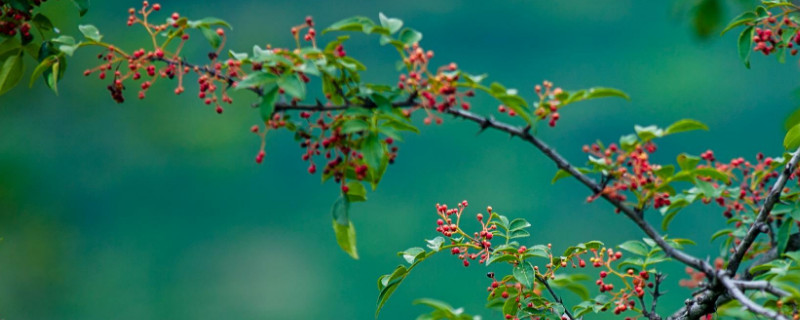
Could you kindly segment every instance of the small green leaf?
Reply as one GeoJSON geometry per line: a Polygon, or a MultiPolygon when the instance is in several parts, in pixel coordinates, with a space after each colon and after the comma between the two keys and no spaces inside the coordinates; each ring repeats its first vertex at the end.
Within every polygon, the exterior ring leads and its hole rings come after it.
{"type": "Polygon", "coordinates": [[[800,124],[794,126],[789,130],[785,136],[783,144],[786,149],[789,150],[797,149],[800,144],[800,124]]]}
{"type": "Polygon", "coordinates": [[[445,240],[443,237],[439,236],[431,240],[426,240],[427,244],[428,242],[427,247],[434,251],[434,252],[438,252],[440,249],[445,240]]]}
{"type": "Polygon", "coordinates": [[[330,26],[322,31],[322,34],[332,31],[361,31],[365,33],[371,33],[373,28],[375,27],[375,23],[370,19],[366,17],[360,16],[354,16],[356,17],[347,18],[339,21],[330,26]]]}
{"type": "Polygon", "coordinates": [[[678,121],[667,127],[665,131],[665,135],[695,130],[704,130],[708,131],[709,130],[707,126],[701,122],[691,119],[683,119],[678,121]]]}
{"type": "Polygon", "coordinates": [[[776,243],[777,245],[777,253],[779,256],[785,252],[789,239],[791,232],[792,227],[795,223],[793,218],[789,217],[784,220],[779,229],[777,233],[776,243]]]}
{"type": "Polygon", "coordinates": [[[730,183],[730,176],[727,174],[714,168],[707,167],[705,168],[700,168],[694,169],[694,174],[702,176],[710,177],[714,179],[719,180],[725,183],[730,183]]]}
{"type": "Polygon", "coordinates": [[[513,268],[513,275],[516,280],[527,288],[532,288],[533,282],[535,279],[535,275],[533,267],[529,261],[523,261],[513,268]]]}
{"type": "Polygon", "coordinates": [[[349,202],[346,197],[339,197],[332,207],[333,225],[337,242],[341,248],[353,258],[358,260],[358,255],[356,245],[356,240],[355,229],[349,218],[349,202]]]}
{"type": "Polygon", "coordinates": [[[258,71],[249,74],[242,80],[236,83],[235,90],[239,90],[254,87],[259,87],[276,82],[278,78],[275,74],[270,73],[262,71],[258,71]]]}
{"type": "Polygon", "coordinates": [[[21,49],[18,53],[10,55],[2,64],[0,67],[0,95],[4,94],[17,85],[23,76],[24,70],[24,63],[21,49]]]}
{"type": "Polygon", "coordinates": [[[207,26],[200,26],[198,28],[209,43],[213,49],[218,49],[221,44],[222,39],[216,32],[209,27],[207,26]]]}
{"type": "Polygon", "coordinates": [[[710,241],[714,241],[715,239],[720,237],[722,236],[726,236],[734,231],[731,229],[724,229],[716,232],[711,236],[710,241]]]}
{"type": "Polygon", "coordinates": [[[84,37],[88,39],[96,42],[100,42],[102,38],[102,35],[100,34],[98,29],[93,25],[79,25],[78,27],[81,32],[84,36],[84,37]]]}
{"type": "Polygon", "coordinates": [[[376,133],[371,133],[365,137],[362,143],[361,152],[368,167],[370,171],[374,174],[378,172],[382,161],[385,156],[385,154],[382,142],[376,133]]]}
{"type": "Polygon", "coordinates": [[[403,24],[403,23],[400,19],[394,18],[388,18],[381,12],[380,14],[379,12],[379,17],[381,24],[383,27],[388,29],[391,34],[392,34],[398,31],[402,28],[403,24]]]}
{"type": "Polygon", "coordinates": [[[724,28],[720,34],[721,35],[725,34],[728,31],[738,26],[752,22],[756,19],[756,13],[748,11],[743,13],[731,20],[731,22],[724,28]]]}
{"type": "Polygon", "coordinates": [[[341,125],[341,133],[346,134],[355,133],[365,131],[369,129],[369,124],[365,120],[359,119],[350,119],[346,121],[341,125]]]}
{"type": "Polygon", "coordinates": [[[413,247],[406,250],[407,251],[400,252],[400,254],[407,263],[412,264],[414,263],[419,255],[425,253],[425,250],[419,247],[413,247]]]}
{"type": "Polygon", "coordinates": [[[561,169],[559,169],[556,173],[551,182],[551,184],[555,184],[558,180],[568,177],[572,176],[571,175],[568,171],[561,169]]]}
{"type": "Polygon", "coordinates": [[[693,156],[683,153],[679,155],[678,154],[677,160],[678,164],[682,171],[683,170],[690,171],[695,169],[699,163],[701,159],[698,157],[693,156]]]}
{"type": "Polygon", "coordinates": [[[44,15],[40,13],[36,13],[38,14],[34,15],[31,22],[40,30],[43,31],[50,31],[54,30],[54,27],[52,23],[49,18],[48,18],[44,15]]]}
{"type": "Polygon", "coordinates": [[[299,99],[305,99],[306,91],[305,83],[294,73],[286,73],[280,77],[277,81],[278,86],[284,90],[288,94],[299,99]]]}
{"type": "Polygon", "coordinates": [[[260,114],[263,121],[265,122],[270,120],[275,110],[275,105],[278,99],[278,86],[272,86],[263,96],[259,105],[260,114]]]}
{"type": "Polygon", "coordinates": [[[749,26],[743,30],[738,39],[738,50],[740,58],[745,65],[749,69],[750,67],[750,61],[749,61],[752,50],[751,49],[753,40],[754,26],[749,26]]]}
{"type": "Polygon", "coordinates": [[[643,256],[647,256],[649,251],[646,245],[639,241],[633,240],[629,240],[619,245],[619,248],[623,249],[632,253],[643,256]]]}
{"type": "Polygon", "coordinates": [[[422,40],[422,34],[419,32],[413,29],[409,28],[404,28],[400,33],[398,36],[398,40],[405,44],[410,46],[422,40]]]}
{"type": "Polygon", "coordinates": [[[627,94],[620,90],[612,88],[598,87],[590,88],[586,94],[584,99],[588,100],[589,99],[608,97],[619,97],[630,101],[630,97],[627,94]]]}
{"type": "Polygon", "coordinates": [[[351,181],[347,183],[348,191],[346,194],[349,202],[361,202],[367,200],[366,193],[366,189],[361,182],[357,181],[351,181]]]}
{"type": "Polygon", "coordinates": [[[48,56],[42,61],[37,66],[32,73],[29,83],[29,87],[32,87],[36,79],[44,73],[44,71],[52,67],[58,60],[58,56],[48,56]]]}
{"type": "Polygon", "coordinates": [[[520,230],[526,228],[531,227],[531,224],[526,220],[522,218],[516,218],[509,223],[509,228],[508,226],[509,231],[513,231],[520,230]]]}
{"type": "Polygon", "coordinates": [[[199,20],[189,21],[187,22],[187,26],[191,28],[208,27],[217,25],[227,27],[228,29],[232,29],[231,25],[225,21],[221,19],[212,17],[207,17],[199,20]]]}

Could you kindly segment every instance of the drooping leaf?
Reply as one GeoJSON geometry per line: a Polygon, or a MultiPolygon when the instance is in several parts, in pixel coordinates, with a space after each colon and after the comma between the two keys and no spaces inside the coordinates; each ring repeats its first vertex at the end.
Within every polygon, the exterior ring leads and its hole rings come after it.
{"type": "Polygon", "coordinates": [[[778,230],[776,239],[777,249],[777,253],[779,256],[785,252],[790,236],[791,231],[792,227],[795,223],[793,217],[789,217],[784,220],[781,226],[778,230]]]}
{"type": "Polygon", "coordinates": [[[749,61],[752,51],[751,49],[753,40],[754,28],[753,26],[749,26],[743,30],[739,36],[738,41],[738,50],[740,58],[745,65],[749,69],[750,67],[750,61],[749,61]]]}
{"type": "Polygon", "coordinates": [[[272,116],[275,110],[275,106],[277,102],[278,98],[278,86],[271,86],[264,94],[259,104],[259,108],[261,117],[264,122],[268,121],[272,116]]]}
{"type": "Polygon", "coordinates": [[[354,259],[358,259],[358,255],[356,245],[356,238],[355,229],[349,218],[349,203],[350,203],[346,197],[343,196],[338,198],[332,207],[333,227],[338,245],[354,259]]]}
{"type": "Polygon", "coordinates": [[[201,25],[198,28],[209,43],[213,49],[217,49],[221,45],[222,39],[220,35],[214,30],[213,30],[208,26],[201,25]]]}
{"type": "Polygon", "coordinates": [[[24,70],[24,63],[21,49],[16,54],[12,54],[4,61],[0,67],[0,95],[4,94],[17,85],[23,76],[24,70]]]}

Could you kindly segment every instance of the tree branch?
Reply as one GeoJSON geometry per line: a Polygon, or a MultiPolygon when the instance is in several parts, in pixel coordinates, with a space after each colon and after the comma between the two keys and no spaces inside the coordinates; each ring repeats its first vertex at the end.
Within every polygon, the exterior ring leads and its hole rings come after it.
{"type": "Polygon", "coordinates": [[[761,233],[760,228],[766,221],[775,204],[780,200],[780,195],[790,176],[794,171],[800,159],[800,147],[794,153],[774,184],[773,185],[764,203],[761,207],[755,221],[753,223],[732,256],[728,263],[726,270],[732,274],[735,274],[745,254],[749,249],[757,237],[761,233]]]}
{"type": "Polygon", "coordinates": [[[564,305],[563,301],[554,291],[551,287],[546,279],[537,273],[535,276],[538,281],[544,285],[552,297],[557,303],[561,304],[565,311],[564,312],[570,320],[576,320],[575,318],[570,312],[568,307],[564,305]]]}
{"type": "Polygon", "coordinates": [[[790,296],[791,294],[779,288],[774,287],[767,281],[752,281],[732,280],[733,283],[738,287],[743,290],[758,290],[766,292],[779,297],[783,297],[790,296]]]}
{"type": "Polygon", "coordinates": [[[774,311],[765,308],[748,298],[739,288],[734,280],[732,280],[726,271],[720,271],[717,277],[723,286],[728,289],[728,293],[735,299],[739,301],[745,308],[752,312],[772,319],[781,320],[788,320],[790,319],[774,311]]]}

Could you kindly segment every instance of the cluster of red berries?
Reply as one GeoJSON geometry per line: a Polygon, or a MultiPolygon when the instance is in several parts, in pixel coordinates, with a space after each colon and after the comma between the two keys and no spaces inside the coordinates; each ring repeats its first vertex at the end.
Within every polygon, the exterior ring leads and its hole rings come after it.
{"type": "Polygon", "coordinates": [[[543,85],[537,85],[533,88],[539,99],[536,110],[534,111],[534,115],[543,120],[549,117],[548,125],[553,128],[560,118],[560,114],[557,111],[561,104],[557,97],[563,93],[562,89],[558,87],[553,88],[553,83],[549,81],[543,81],[543,85]]]}
{"type": "Polygon", "coordinates": [[[790,54],[795,56],[798,51],[794,46],[795,44],[800,45],[800,30],[793,30],[799,26],[789,18],[786,12],[782,13],[783,18],[779,19],[768,12],[769,16],[760,22],[761,27],[754,29],[755,33],[752,40],[755,44],[753,51],[761,51],[765,56],[775,52],[780,48],[784,48],[791,49],[790,54]],[[781,39],[786,31],[796,33],[784,43],[781,39]]]}
{"type": "Polygon", "coordinates": [[[33,38],[31,31],[30,21],[33,15],[32,13],[33,7],[37,7],[47,0],[34,0],[29,2],[32,6],[31,10],[26,12],[13,7],[8,1],[0,1],[0,34],[12,37],[19,34],[23,44],[29,43],[33,38]]]}
{"type": "Polygon", "coordinates": [[[486,210],[489,218],[485,219],[482,213],[476,214],[476,219],[481,225],[481,230],[474,232],[471,236],[463,231],[459,226],[460,220],[469,202],[465,200],[457,205],[457,208],[450,208],[446,205],[435,204],[438,216],[436,231],[447,237],[452,239],[453,236],[461,236],[467,241],[459,244],[452,240],[454,245],[459,245],[451,249],[451,254],[457,255],[465,267],[470,265],[469,260],[474,260],[479,259],[479,263],[484,263],[491,253],[491,241],[494,236],[492,232],[498,228],[492,221],[492,208],[490,205],[486,210]],[[470,248],[478,250],[474,253],[468,252],[470,248]],[[455,221],[452,217],[455,216],[455,221]]]}
{"type": "Polygon", "coordinates": [[[434,56],[434,52],[430,50],[426,51],[416,43],[405,48],[406,56],[403,61],[408,67],[408,73],[399,74],[397,87],[411,93],[416,91],[422,98],[421,103],[416,107],[404,110],[405,115],[409,116],[418,109],[426,110],[427,116],[423,122],[427,125],[432,123],[441,124],[443,119],[430,111],[435,110],[442,113],[451,108],[457,106],[465,110],[470,110],[471,106],[464,98],[474,96],[474,91],[468,90],[459,93],[457,83],[460,78],[457,64],[452,62],[446,65],[438,67],[433,74],[430,65],[430,61],[434,56]]]}
{"type": "MultiPolygon", "coordinates": [[[[328,161],[323,169],[323,177],[333,177],[336,182],[342,184],[342,191],[346,193],[349,189],[346,185],[345,180],[348,170],[353,170],[355,180],[361,181],[367,178],[368,167],[365,163],[363,154],[355,149],[356,139],[355,134],[344,134],[341,127],[334,128],[334,124],[343,120],[343,115],[329,112],[314,112],[302,111],[299,116],[305,121],[305,127],[297,129],[296,134],[300,141],[300,147],[305,149],[301,160],[309,162],[308,172],[313,175],[318,171],[313,157],[323,155],[328,161]],[[311,135],[311,131],[320,130],[320,134],[311,135]]],[[[384,141],[389,148],[386,154],[389,164],[394,164],[399,149],[392,138],[386,138],[384,141]]],[[[276,114],[269,125],[274,128],[285,126],[285,121],[281,119],[281,123],[275,123],[282,115],[276,114]]]]}
{"type": "Polygon", "coordinates": [[[300,25],[291,28],[291,33],[297,42],[299,48],[299,37],[300,31],[305,30],[303,29],[309,28],[303,37],[304,41],[311,42],[316,48],[316,38],[317,34],[314,28],[314,22],[312,16],[307,16],[304,23],[300,25]]]}
{"type": "MultiPolygon", "coordinates": [[[[144,99],[148,90],[152,87],[159,78],[178,79],[178,83],[174,91],[176,95],[184,92],[183,75],[193,72],[199,75],[198,84],[200,91],[198,97],[207,105],[215,105],[217,113],[222,113],[223,109],[219,102],[233,103],[226,90],[232,77],[245,76],[238,61],[230,60],[223,64],[216,61],[220,51],[210,53],[211,65],[201,67],[197,66],[191,67],[184,65],[179,57],[182,48],[190,36],[183,31],[188,27],[177,22],[181,15],[177,13],[171,14],[170,18],[165,24],[154,24],[148,21],[148,17],[153,13],[161,10],[161,4],[151,4],[144,0],[140,9],[129,8],[128,26],[139,24],[146,28],[151,37],[154,45],[152,51],[141,48],[129,54],[113,46],[101,43],[107,50],[97,56],[104,62],[98,66],[85,71],[84,75],[88,76],[96,72],[101,80],[106,79],[108,72],[113,72],[112,83],[107,87],[113,99],[120,103],[124,102],[123,90],[125,89],[124,82],[129,79],[134,81],[143,80],[139,86],[138,99],[144,99]],[[171,27],[176,29],[160,44],[156,35],[171,27]],[[181,41],[172,52],[164,51],[168,44],[176,38],[181,41]],[[157,68],[154,62],[161,61],[167,63],[163,67],[157,68]],[[218,86],[222,88],[222,93],[218,97],[217,90],[218,86]],[[127,63],[127,67],[121,72],[122,63],[127,63]]],[[[215,31],[224,41],[226,32],[220,28],[215,31]]]]}
{"type": "MultiPolygon", "coordinates": [[[[638,144],[630,151],[623,150],[613,143],[606,148],[602,148],[599,144],[585,145],[582,150],[599,159],[606,165],[612,168],[607,176],[614,179],[601,193],[587,197],[587,201],[591,202],[603,194],[619,201],[625,201],[627,197],[623,192],[628,191],[643,190],[646,185],[658,185],[663,182],[653,171],[661,166],[649,163],[650,154],[656,151],[656,145],[650,141],[644,144],[638,144]]],[[[652,192],[648,191],[653,200],[653,205],[657,208],[670,204],[669,194],[652,192]]]]}

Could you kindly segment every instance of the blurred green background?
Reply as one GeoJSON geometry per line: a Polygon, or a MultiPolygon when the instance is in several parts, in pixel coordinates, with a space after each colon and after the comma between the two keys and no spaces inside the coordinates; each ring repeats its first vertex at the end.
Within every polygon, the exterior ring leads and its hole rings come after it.
{"type": "MultiPolygon", "coordinates": [[[[38,80],[32,90],[21,85],[0,100],[0,317],[11,319],[373,319],[377,293],[375,280],[401,262],[395,253],[435,236],[434,204],[468,200],[475,212],[489,204],[502,214],[531,220],[534,243],[553,243],[554,249],[594,239],[613,245],[644,235],[604,203],[584,203],[589,191],[570,179],[550,186],[555,167],[528,145],[493,131],[478,135],[475,124],[447,119],[443,125],[426,127],[402,143],[400,155],[368,202],[354,205],[351,214],[358,232],[360,260],[352,260],[335,245],[329,209],[339,189],[307,174],[300,150],[286,131],[269,134],[264,165],[253,163],[259,140],[247,131],[260,117],[248,106],[254,96],[241,92],[221,117],[194,97],[197,89],[189,86],[185,97],[171,95],[172,86],[157,85],[143,102],[135,99],[135,90],[126,91],[127,103],[118,106],[108,96],[104,82],[80,74],[96,64],[96,50],[78,50],[56,97],[38,80]]],[[[470,73],[485,73],[531,97],[533,85],[547,79],[568,90],[605,85],[626,90],[634,101],[598,100],[566,108],[556,129],[543,127],[538,134],[568,158],[582,164],[581,146],[594,140],[615,141],[635,124],[664,126],[683,117],[705,121],[712,131],[687,133],[663,139],[655,162],[670,163],[679,152],[699,153],[713,147],[720,159],[782,152],[783,120],[798,105],[791,92],[797,87],[797,58],[790,58],[785,66],[756,54],[750,71],[737,60],[735,33],[700,41],[683,13],[675,13],[673,3],[653,1],[422,1],[186,1],[163,1],[164,16],[173,11],[192,17],[217,16],[233,24],[228,48],[248,52],[253,44],[292,45],[289,29],[310,13],[321,27],[355,14],[376,18],[379,11],[399,18],[424,33],[423,46],[436,51],[435,63],[455,62],[470,73]]],[[[386,306],[380,319],[411,319],[427,309],[410,304],[418,296],[441,299],[491,319],[501,315],[485,310],[486,267],[463,268],[457,260],[442,254],[415,271],[386,306]]],[[[47,2],[56,24],[67,34],[78,35],[77,23],[95,23],[107,40],[126,48],[137,48],[148,43],[142,29],[125,27],[127,7],[140,5],[139,1],[93,1],[89,14],[80,20],[68,1],[47,2]]],[[[683,211],[672,224],[670,236],[696,238],[698,245],[687,250],[701,257],[716,257],[719,244],[708,243],[709,234],[724,224],[719,208],[702,206],[683,211]]],[[[394,83],[395,50],[377,45],[377,39],[356,35],[347,52],[368,65],[367,80],[394,83]]],[[[682,266],[671,263],[662,312],[677,309],[690,291],[675,285],[684,275],[682,266]]],[[[480,96],[474,103],[477,112],[493,113],[497,103],[480,96]]],[[[198,34],[190,51],[200,58],[207,49],[198,34]]],[[[724,6],[726,19],[738,13],[736,6],[724,6]]],[[[490,270],[509,272],[508,267],[498,266],[490,270]]],[[[566,293],[568,303],[578,299],[566,293]]]]}

